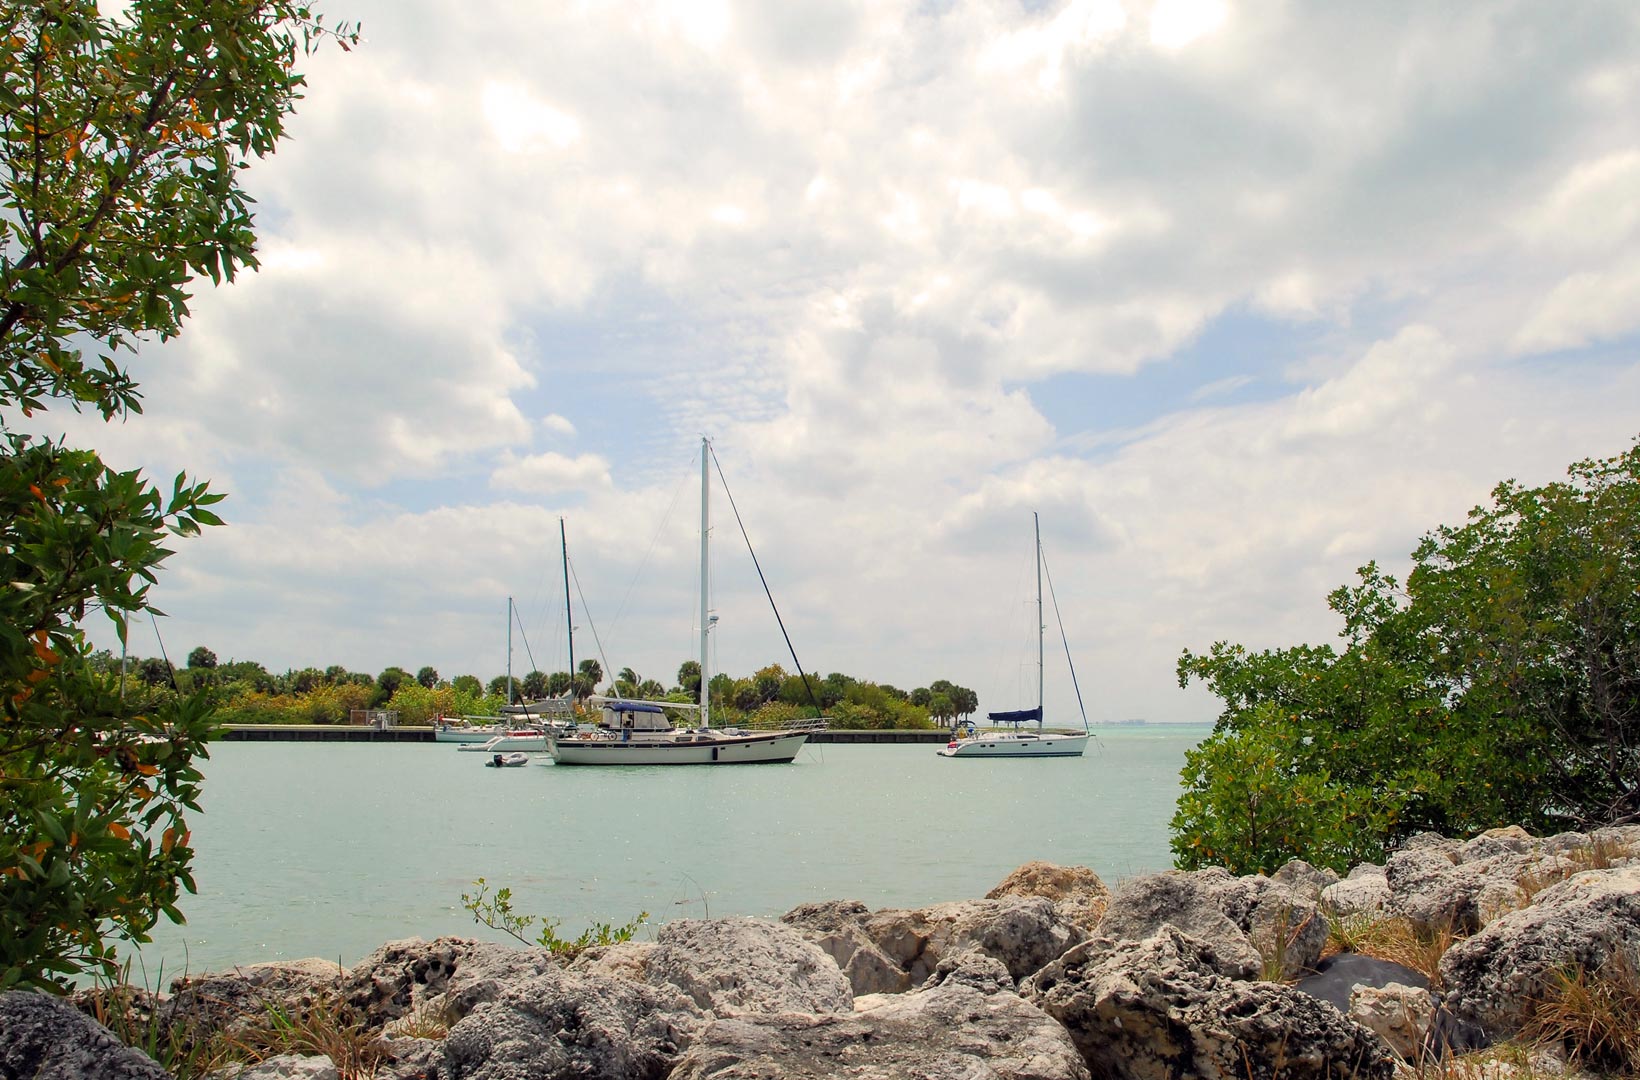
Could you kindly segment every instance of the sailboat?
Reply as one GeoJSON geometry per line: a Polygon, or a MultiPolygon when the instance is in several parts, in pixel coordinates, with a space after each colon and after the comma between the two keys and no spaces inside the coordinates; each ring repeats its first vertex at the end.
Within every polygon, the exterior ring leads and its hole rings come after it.
{"type": "MultiPolygon", "coordinates": [[[[1091,736],[1084,710],[1083,717],[1084,733],[1045,732],[1043,728],[1044,632],[1042,580],[1043,562],[1039,516],[1033,511],[1037,584],[1038,692],[1036,708],[987,713],[992,723],[1013,725],[1013,731],[997,732],[978,732],[971,725],[965,738],[954,738],[937,753],[945,757],[980,758],[1006,757],[1015,758],[1081,757],[1091,736]],[[1023,728],[1033,720],[1036,726],[1034,733],[1023,728]]],[[[1069,664],[1070,656],[1067,642],[1066,657],[1069,664]]]]}
{"type": "Polygon", "coordinates": [[[709,474],[710,442],[703,438],[701,456],[700,650],[700,696],[698,705],[594,696],[589,702],[602,708],[597,727],[572,734],[548,731],[547,752],[556,765],[647,765],[791,763],[812,732],[823,726],[823,721],[773,732],[711,727],[709,695],[709,630],[716,619],[708,610],[708,544],[710,519],[709,474]],[[676,729],[666,713],[677,708],[698,713],[696,726],[676,729]]]}

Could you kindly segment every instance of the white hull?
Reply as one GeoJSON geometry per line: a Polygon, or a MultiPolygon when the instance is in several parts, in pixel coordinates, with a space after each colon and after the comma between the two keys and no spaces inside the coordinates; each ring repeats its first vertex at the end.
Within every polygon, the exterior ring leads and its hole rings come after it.
{"type": "Polygon", "coordinates": [[[458,751],[486,753],[537,752],[544,752],[548,749],[546,736],[542,733],[533,735],[507,735],[495,736],[481,744],[465,743],[457,747],[458,751]]]}
{"type": "Polygon", "coordinates": [[[1091,736],[1087,734],[1025,734],[1003,733],[991,735],[979,735],[954,741],[936,752],[945,757],[979,758],[1009,757],[1014,758],[1081,757],[1091,736]]]}
{"type": "Polygon", "coordinates": [[[555,763],[561,765],[650,765],[790,763],[808,738],[808,732],[782,733],[704,736],[680,734],[658,738],[648,737],[624,741],[606,738],[584,739],[569,737],[549,740],[547,751],[555,763]]]}
{"type": "Polygon", "coordinates": [[[505,729],[499,729],[492,727],[481,728],[437,727],[434,733],[434,742],[465,744],[482,744],[499,735],[505,733],[505,729]]]}

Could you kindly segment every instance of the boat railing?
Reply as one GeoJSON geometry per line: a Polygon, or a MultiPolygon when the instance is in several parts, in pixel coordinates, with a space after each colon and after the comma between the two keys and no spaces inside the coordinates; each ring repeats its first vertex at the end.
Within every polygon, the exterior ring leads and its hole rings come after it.
{"type": "Polygon", "coordinates": [[[822,716],[811,718],[795,718],[787,720],[780,726],[785,731],[816,733],[826,731],[830,718],[822,716]]]}

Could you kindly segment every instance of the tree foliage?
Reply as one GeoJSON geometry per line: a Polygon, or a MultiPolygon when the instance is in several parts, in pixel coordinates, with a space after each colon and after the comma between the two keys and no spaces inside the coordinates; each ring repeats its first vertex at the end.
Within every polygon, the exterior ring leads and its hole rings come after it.
{"type": "Polygon", "coordinates": [[[1294,855],[1342,869],[1350,862],[1377,858],[1418,830],[1465,834],[1508,823],[1547,832],[1640,820],[1640,444],[1615,458],[1575,463],[1567,480],[1532,489],[1506,481],[1459,526],[1442,526],[1421,539],[1404,589],[1372,564],[1360,570],[1357,583],[1331,593],[1328,604],[1343,619],[1342,648],[1303,646],[1257,653],[1220,641],[1204,656],[1185,651],[1178,667],[1181,686],[1199,678],[1224,702],[1214,735],[1188,756],[1172,845],[1181,867],[1223,864],[1237,871],[1271,870],[1294,855]]]}
{"type": "Polygon", "coordinates": [[[186,810],[196,809],[199,775],[194,766],[213,727],[206,693],[151,695],[137,679],[122,681],[95,662],[80,623],[95,610],[111,618],[123,640],[128,617],[146,611],[167,535],[189,536],[220,522],[210,508],[221,496],[179,474],[167,494],[137,473],[111,470],[93,453],[5,427],[6,412],[31,417],[59,402],[112,419],[140,411],[140,395],[119,354],[144,338],[174,336],[187,314],[189,280],[200,273],[222,281],[254,262],[250,200],[237,181],[247,162],[274,149],[302,82],[294,67],[299,52],[328,34],[305,5],[269,0],[137,0],[106,16],[93,0],[0,0],[0,277],[0,449],[0,658],[0,962],[0,986],[60,984],[86,969],[113,970],[116,936],[142,941],[160,914],[179,920],[179,893],[192,889],[186,810]]]}

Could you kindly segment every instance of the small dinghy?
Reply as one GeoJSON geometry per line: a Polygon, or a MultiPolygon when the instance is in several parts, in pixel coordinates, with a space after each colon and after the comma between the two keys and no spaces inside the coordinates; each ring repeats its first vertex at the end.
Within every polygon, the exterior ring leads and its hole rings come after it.
{"type": "Polygon", "coordinates": [[[515,752],[505,754],[495,753],[490,760],[485,762],[486,766],[495,768],[524,766],[528,764],[529,756],[523,752],[515,752]]]}

